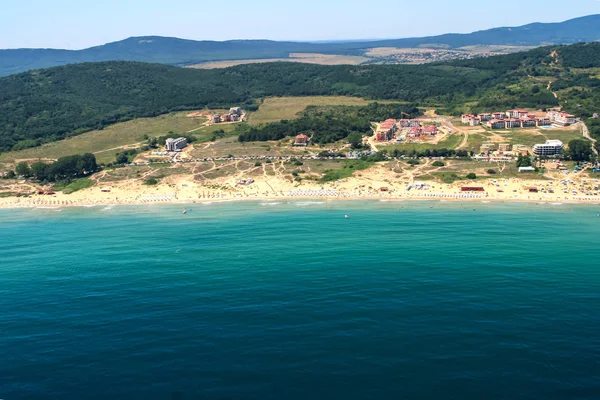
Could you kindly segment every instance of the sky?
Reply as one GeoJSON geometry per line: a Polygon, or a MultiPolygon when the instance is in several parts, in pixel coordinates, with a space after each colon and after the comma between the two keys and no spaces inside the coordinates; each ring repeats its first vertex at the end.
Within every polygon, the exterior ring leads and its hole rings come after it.
{"type": "Polygon", "coordinates": [[[563,0],[504,0],[500,1],[462,0],[301,0],[294,1],[276,0],[229,0],[222,2],[208,2],[200,0],[105,0],[90,2],[83,0],[2,0],[0,4],[0,48],[50,48],[79,49],[124,39],[133,36],[169,36],[197,40],[260,39],[305,41],[417,37],[447,33],[464,33],[501,26],[518,26],[533,22],[556,22],[591,14],[600,14],[600,0],[578,0],[568,2],[568,8],[563,0]]]}

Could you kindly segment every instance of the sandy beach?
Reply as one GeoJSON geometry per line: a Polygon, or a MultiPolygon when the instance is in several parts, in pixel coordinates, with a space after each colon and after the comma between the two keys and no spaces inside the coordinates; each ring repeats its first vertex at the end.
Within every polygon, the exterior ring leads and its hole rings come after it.
{"type": "MultiPolygon", "coordinates": [[[[58,192],[54,194],[39,194],[35,186],[30,184],[32,194],[26,197],[0,197],[0,208],[25,207],[60,207],[129,204],[162,204],[246,200],[297,199],[301,198],[336,199],[375,199],[393,201],[419,200],[528,202],[600,204],[600,194],[593,189],[598,183],[586,176],[567,175],[557,170],[551,179],[493,179],[489,178],[470,181],[463,180],[450,184],[433,181],[395,181],[385,169],[373,168],[354,177],[331,183],[321,183],[314,181],[291,182],[279,177],[260,178],[248,185],[239,185],[235,176],[199,182],[189,175],[169,176],[154,186],[143,185],[139,180],[129,180],[114,182],[110,185],[96,186],[69,194],[58,192]],[[482,191],[464,192],[461,187],[481,187],[482,191]]],[[[24,186],[25,182],[21,181],[14,184],[24,186]]]]}

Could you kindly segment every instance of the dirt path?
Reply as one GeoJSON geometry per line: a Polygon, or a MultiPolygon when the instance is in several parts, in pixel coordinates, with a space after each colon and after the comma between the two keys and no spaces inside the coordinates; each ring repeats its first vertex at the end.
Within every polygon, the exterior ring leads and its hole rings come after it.
{"type": "Polygon", "coordinates": [[[581,125],[582,131],[583,136],[592,142],[592,149],[595,154],[598,155],[598,150],[597,150],[595,145],[597,141],[596,139],[592,138],[590,134],[586,124],[582,121],[580,121],[579,124],[581,125]]]}
{"type": "Polygon", "coordinates": [[[94,152],[93,153],[93,154],[97,154],[105,152],[117,150],[122,149],[127,149],[129,148],[138,146],[143,144],[145,142],[139,142],[137,143],[130,144],[119,146],[114,148],[106,149],[94,152]]]}
{"type": "Polygon", "coordinates": [[[467,147],[469,135],[469,132],[467,131],[461,131],[461,134],[463,134],[463,138],[461,142],[456,148],[456,150],[459,150],[464,148],[467,147]]]}

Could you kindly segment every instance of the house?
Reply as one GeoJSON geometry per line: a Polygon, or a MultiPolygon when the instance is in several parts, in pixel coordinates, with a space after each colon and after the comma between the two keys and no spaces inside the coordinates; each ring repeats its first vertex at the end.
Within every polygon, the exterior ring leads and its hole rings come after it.
{"type": "Polygon", "coordinates": [[[470,114],[463,114],[461,117],[461,122],[464,124],[469,124],[470,120],[473,118],[475,118],[475,116],[470,114]]]}
{"type": "Polygon", "coordinates": [[[539,117],[541,118],[536,118],[536,123],[538,127],[543,126],[549,126],[553,123],[552,122],[549,118],[545,117],[539,117]]]}
{"type": "Polygon", "coordinates": [[[596,119],[600,118],[600,117],[598,113],[594,113],[592,117],[592,118],[596,119]]]}
{"type": "Polygon", "coordinates": [[[165,145],[166,151],[180,151],[187,146],[187,139],[183,137],[178,137],[180,138],[170,138],[166,139],[166,141],[165,145]]]}
{"type": "Polygon", "coordinates": [[[528,127],[535,127],[536,125],[536,120],[528,117],[522,117],[521,119],[521,123],[523,128],[528,127]]]}
{"type": "Polygon", "coordinates": [[[421,130],[420,126],[415,126],[414,128],[413,126],[409,134],[409,137],[419,137],[421,134],[421,130]]]}
{"type": "Polygon", "coordinates": [[[500,153],[504,153],[511,152],[512,150],[512,145],[507,143],[502,143],[498,145],[498,150],[500,153]]]}
{"type": "Polygon", "coordinates": [[[398,121],[399,126],[403,128],[407,128],[416,126],[420,126],[420,122],[416,119],[402,119],[398,121]]]}
{"type": "Polygon", "coordinates": [[[474,126],[480,125],[481,121],[480,117],[474,115],[466,114],[461,116],[461,121],[462,123],[467,125],[474,126]]]}
{"type": "Polygon", "coordinates": [[[492,143],[485,143],[481,145],[480,150],[480,154],[484,154],[489,155],[489,153],[495,150],[496,150],[496,144],[492,143]]]}
{"type": "Polygon", "coordinates": [[[506,128],[518,128],[522,127],[522,124],[520,119],[516,119],[512,118],[506,121],[506,128]]]}
{"type": "Polygon", "coordinates": [[[563,148],[563,143],[559,140],[548,140],[543,144],[538,144],[534,145],[533,150],[534,154],[538,155],[547,156],[551,156],[560,154],[563,148]]]}
{"type": "Polygon", "coordinates": [[[299,146],[306,146],[308,142],[309,139],[308,136],[307,136],[303,134],[299,134],[295,139],[294,145],[299,146]]]}
{"type": "Polygon", "coordinates": [[[514,146],[513,147],[515,153],[525,156],[529,155],[529,151],[527,146],[521,145],[516,145],[514,146]]]}
{"type": "Polygon", "coordinates": [[[221,117],[222,122],[231,122],[232,120],[232,116],[231,114],[227,114],[222,116],[221,117]]]}
{"type": "Polygon", "coordinates": [[[547,113],[547,118],[548,118],[552,121],[550,122],[557,124],[557,125],[566,126],[574,124],[577,122],[575,116],[567,113],[566,112],[556,111],[551,111],[547,113]]]}
{"type": "Polygon", "coordinates": [[[393,119],[389,119],[380,124],[380,129],[383,130],[389,130],[393,133],[395,133],[398,129],[396,122],[397,121],[393,119]]]}
{"type": "Polygon", "coordinates": [[[493,129],[502,129],[506,128],[506,124],[504,120],[493,119],[489,121],[488,121],[486,125],[488,128],[493,129]]]}
{"type": "Polygon", "coordinates": [[[526,117],[529,113],[528,111],[524,110],[508,110],[506,113],[509,119],[510,118],[518,119],[519,118],[526,117]]]}
{"type": "Polygon", "coordinates": [[[492,119],[501,120],[505,119],[506,117],[506,113],[502,112],[496,112],[492,113],[492,119]]]}
{"type": "Polygon", "coordinates": [[[229,114],[232,115],[237,115],[238,117],[242,115],[242,111],[241,107],[232,107],[231,109],[230,107],[229,114]]]}
{"type": "Polygon", "coordinates": [[[213,121],[213,123],[220,123],[221,121],[221,116],[219,114],[215,114],[212,119],[213,121]]]}
{"type": "Polygon", "coordinates": [[[485,122],[490,120],[493,118],[491,114],[489,113],[482,113],[477,115],[478,119],[482,122],[485,122]]]}
{"type": "Polygon", "coordinates": [[[423,132],[424,134],[429,136],[433,136],[438,134],[438,127],[434,125],[430,125],[432,126],[427,126],[423,127],[423,132]]]}

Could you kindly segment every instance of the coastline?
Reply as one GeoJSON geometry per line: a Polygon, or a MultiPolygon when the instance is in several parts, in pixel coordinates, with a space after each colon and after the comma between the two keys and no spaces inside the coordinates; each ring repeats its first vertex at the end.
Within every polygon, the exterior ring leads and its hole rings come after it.
{"type": "Polygon", "coordinates": [[[175,204],[179,205],[222,202],[269,201],[291,201],[314,200],[334,202],[347,200],[352,201],[364,200],[390,202],[422,201],[515,203],[552,203],[596,205],[600,204],[600,192],[596,189],[600,183],[587,177],[574,174],[567,183],[566,177],[556,173],[548,179],[522,179],[518,178],[467,180],[451,183],[444,183],[433,181],[417,182],[414,178],[401,181],[396,178],[393,173],[382,168],[374,168],[349,178],[335,182],[322,183],[313,181],[294,182],[276,177],[264,176],[248,185],[240,185],[237,177],[228,177],[206,181],[199,181],[188,175],[175,175],[164,178],[158,185],[148,186],[135,179],[111,182],[109,187],[100,184],[68,194],[44,191],[24,181],[13,183],[14,187],[28,187],[26,196],[17,197],[11,196],[0,198],[0,209],[53,207],[84,207],[118,205],[175,204]]]}
{"type": "Polygon", "coordinates": [[[150,201],[129,202],[107,201],[90,203],[36,204],[25,202],[4,203],[0,204],[0,210],[23,209],[50,209],[73,208],[88,208],[108,206],[113,206],[172,205],[188,206],[204,204],[260,202],[267,203],[275,203],[279,201],[289,202],[294,201],[314,201],[338,203],[345,202],[357,202],[362,201],[392,203],[415,202],[446,203],[474,203],[517,204],[521,203],[528,204],[573,205],[582,205],[589,206],[600,205],[600,199],[591,199],[587,200],[534,198],[460,197],[462,198],[448,197],[422,196],[392,197],[364,196],[360,197],[296,196],[271,196],[244,198],[236,197],[212,198],[193,200],[150,201]]]}

